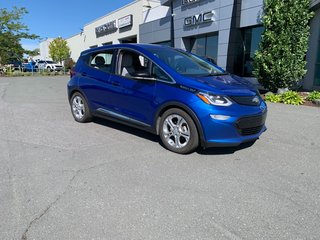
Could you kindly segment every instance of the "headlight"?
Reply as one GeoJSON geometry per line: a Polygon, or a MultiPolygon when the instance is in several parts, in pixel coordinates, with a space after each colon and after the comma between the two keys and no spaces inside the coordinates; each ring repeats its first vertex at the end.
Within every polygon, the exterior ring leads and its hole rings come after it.
{"type": "Polygon", "coordinates": [[[202,101],[208,104],[214,105],[217,106],[227,106],[225,107],[232,105],[232,102],[226,97],[221,95],[209,94],[200,92],[196,94],[202,101]]]}

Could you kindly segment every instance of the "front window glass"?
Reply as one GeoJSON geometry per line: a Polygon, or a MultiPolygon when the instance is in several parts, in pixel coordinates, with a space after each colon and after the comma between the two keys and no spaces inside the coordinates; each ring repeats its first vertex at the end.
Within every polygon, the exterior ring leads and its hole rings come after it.
{"type": "Polygon", "coordinates": [[[253,75],[253,61],[255,54],[259,47],[259,44],[261,40],[264,29],[264,27],[256,27],[254,28],[250,28],[245,30],[244,33],[244,43],[245,51],[244,60],[244,64],[243,75],[248,77],[252,77],[253,75]]]}
{"type": "Polygon", "coordinates": [[[206,56],[206,37],[201,37],[196,39],[192,49],[191,52],[196,54],[200,56],[206,56]]]}
{"type": "Polygon", "coordinates": [[[157,57],[177,72],[183,75],[190,76],[203,76],[218,75],[225,74],[223,71],[201,59],[201,58],[187,52],[174,49],[168,48],[166,49],[151,49],[150,51],[157,57]]]}
{"type": "Polygon", "coordinates": [[[135,77],[142,77],[140,78],[146,77],[150,77],[150,65],[151,63],[149,59],[138,53],[133,51],[123,50],[121,53],[120,58],[119,65],[119,73],[120,75],[128,78],[135,77]]]}
{"type": "Polygon", "coordinates": [[[315,73],[314,86],[320,86],[320,35],[319,33],[318,49],[317,58],[316,60],[315,73]]]}
{"type": "Polygon", "coordinates": [[[190,50],[190,52],[207,59],[211,61],[212,62],[216,62],[217,58],[218,46],[218,35],[207,35],[205,36],[198,36],[189,40],[191,45],[190,50]]]}
{"type": "Polygon", "coordinates": [[[154,63],[152,66],[152,77],[158,80],[160,80],[168,82],[172,82],[172,81],[168,75],[161,69],[156,65],[154,63]]]}

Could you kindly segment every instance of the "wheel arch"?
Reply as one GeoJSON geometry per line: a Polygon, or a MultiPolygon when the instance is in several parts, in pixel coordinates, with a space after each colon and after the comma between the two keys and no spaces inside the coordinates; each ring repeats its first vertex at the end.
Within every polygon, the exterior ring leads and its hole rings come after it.
{"type": "Polygon", "coordinates": [[[176,108],[180,109],[184,111],[191,117],[195,124],[197,128],[200,140],[201,147],[202,146],[204,146],[205,141],[203,129],[199,120],[196,114],[187,106],[181,103],[177,102],[168,102],[160,107],[157,111],[155,117],[154,123],[156,134],[159,135],[160,123],[161,117],[163,114],[165,112],[170,109],[175,108],[176,108]]]}
{"type": "Polygon", "coordinates": [[[73,95],[77,92],[78,92],[84,97],[88,104],[89,104],[88,101],[88,100],[86,96],[83,92],[83,90],[82,92],[79,88],[76,88],[72,89],[69,93],[68,98],[69,102],[70,102],[73,95]]]}

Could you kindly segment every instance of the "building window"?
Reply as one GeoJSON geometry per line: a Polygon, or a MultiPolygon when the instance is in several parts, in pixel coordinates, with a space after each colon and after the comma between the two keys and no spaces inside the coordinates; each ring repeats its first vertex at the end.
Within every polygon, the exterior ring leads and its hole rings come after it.
{"type": "Polygon", "coordinates": [[[212,59],[216,62],[217,58],[218,46],[218,35],[207,35],[203,36],[198,36],[191,39],[190,40],[190,49],[187,49],[193,53],[205,58],[212,59]]]}
{"type": "Polygon", "coordinates": [[[320,35],[319,33],[318,47],[317,56],[315,69],[315,73],[314,86],[320,86],[320,35]]]}
{"type": "Polygon", "coordinates": [[[252,28],[248,28],[244,30],[244,57],[243,70],[243,74],[241,75],[248,77],[252,77],[253,75],[253,61],[255,53],[258,49],[259,48],[259,44],[261,40],[264,29],[264,27],[256,27],[252,28]]]}
{"type": "Polygon", "coordinates": [[[119,39],[120,44],[121,43],[137,43],[137,37],[135,36],[130,37],[121,39],[119,39]]]}

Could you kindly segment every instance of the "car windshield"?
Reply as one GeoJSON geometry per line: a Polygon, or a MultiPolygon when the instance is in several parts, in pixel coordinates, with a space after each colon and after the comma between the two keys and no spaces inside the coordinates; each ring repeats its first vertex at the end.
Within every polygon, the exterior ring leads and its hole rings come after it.
{"type": "Polygon", "coordinates": [[[156,49],[152,49],[150,50],[153,54],[164,62],[173,69],[180,74],[187,76],[210,76],[223,75],[228,74],[213,65],[194,55],[190,53],[180,50],[168,48],[166,49],[156,49]]]}
{"type": "Polygon", "coordinates": [[[50,61],[46,61],[46,63],[51,64],[56,64],[56,62],[50,61]]]}

